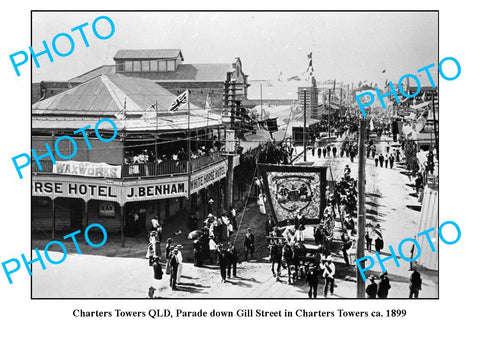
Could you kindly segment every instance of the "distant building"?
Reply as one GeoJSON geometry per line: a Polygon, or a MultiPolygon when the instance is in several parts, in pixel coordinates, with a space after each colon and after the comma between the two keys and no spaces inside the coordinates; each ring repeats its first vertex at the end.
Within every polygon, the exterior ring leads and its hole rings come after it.
{"type": "Polygon", "coordinates": [[[45,82],[32,84],[32,101],[35,102],[41,99],[47,98],[71,88],[102,74],[121,74],[125,76],[152,80],[176,96],[187,89],[191,91],[191,103],[201,108],[205,108],[208,93],[213,110],[222,110],[224,101],[224,88],[226,80],[235,80],[237,89],[236,94],[238,101],[246,98],[249,85],[248,76],[244,73],[240,58],[236,57],[232,63],[212,63],[188,64],[184,63],[184,57],[180,49],[121,49],[114,56],[115,65],[103,65],[67,81],[45,82]]]}

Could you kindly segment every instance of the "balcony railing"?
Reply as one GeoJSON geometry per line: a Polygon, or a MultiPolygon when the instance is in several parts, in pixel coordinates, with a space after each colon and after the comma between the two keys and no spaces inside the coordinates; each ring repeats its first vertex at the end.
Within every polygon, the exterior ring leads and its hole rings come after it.
{"type": "MultiPolygon", "coordinates": [[[[143,163],[122,165],[122,169],[121,174],[122,178],[154,177],[176,175],[187,174],[187,160],[167,160],[160,163],[143,163]]],[[[219,152],[215,152],[210,155],[191,159],[191,172],[193,173],[225,159],[219,152]]],[[[40,170],[36,162],[32,162],[32,172],[44,174],[49,174],[53,173],[53,165],[51,161],[45,160],[39,160],[42,170],[40,170]]]]}

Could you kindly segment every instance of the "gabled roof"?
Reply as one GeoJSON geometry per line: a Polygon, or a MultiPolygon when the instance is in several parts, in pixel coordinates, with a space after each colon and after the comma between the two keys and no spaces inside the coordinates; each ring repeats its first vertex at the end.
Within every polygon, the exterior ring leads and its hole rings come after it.
{"type": "MultiPolygon", "coordinates": [[[[88,125],[94,126],[100,117],[111,117],[118,128],[128,131],[172,131],[201,128],[222,125],[221,115],[209,113],[192,104],[190,106],[190,115],[186,114],[184,107],[174,113],[169,112],[168,109],[176,96],[150,80],[123,76],[116,74],[108,74],[98,76],[73,88],[33,104],[32,109],[32,128],[38,130],[75,130],[88,125]],[[158,102],[158,119],[156,118],[154,104],[158,102]],[[126,112],[123,118],[121,112],[126,112]]],[[[108,124],[104,124],[103,129],[109,129],[108,124]]]]}
{"type": "Polygon", "coordinates": [[[117,52],[113,58],[114,60],[123,59],[175,59],[180,55],[182,62],[184,59],[182,53],[180,49],[122,49],[117,52]]]}
{"type": "Polygon", "coordinates": [[[103,65],[101,66],[96,68],[76,77],[69,80],[67,81],[71,82],[75,82],[82,83],[87,81],[100,75],[107,74],[111,74],[115,73],[115,65],[103,65]]]}
{"type": "Polygon", "coordinates": [[[158,101],[158,112],[167,111],[172,102],[177,97],[151,80],[128,77],[116,74],[103,74],[73,88],[33,104],[32,109],[32,115],[51,115],[76,116],[80,115],[85,116],[111,116],[123,110],[126,104],[126,114],[141,114],[158,101]]]}

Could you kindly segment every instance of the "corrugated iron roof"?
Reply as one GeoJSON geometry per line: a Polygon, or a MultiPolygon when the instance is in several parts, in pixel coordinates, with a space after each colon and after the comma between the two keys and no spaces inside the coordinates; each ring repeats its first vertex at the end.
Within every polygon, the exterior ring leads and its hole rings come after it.
{"type": "MultiPolygon", "coordinates": [[[[175,72],[155,72],[145,73],[146,76],[156,82],[169,81],[215,81],[224,82],[226,79],[227,72],[232,71],[232,64],[180,64],[175,72]]],[[[136,76],[140,74],[137,72],[136,76]]]]}
{"type": "MultiPolygon", "coordinates": [[[[190,124],[188,121],[187,113],[183,112],[160,117],[156,120],[154,117],[149,119],[135,118],[120,119],[112,118],[118,130],[124,130],[127,132],[157,131],[157,126],[159,131],[172,131],[192,129],[197,129],[207,127],[219,126],[222,125],[221,116],[211,113],[207,115],[205,112],[203,114],[195,113],[190,114],[190,124]]],[[[99,118],[85,118],[77,117],[73,118],[59,117],[48,117],[34,116],[32,119],[32,130],[76,130],[89,125],[93,127],[97,124],[99,118]]],[[[100,124],[99,129],[109,131],[114,130],[110,124],[100,124]]]]}
{"type": "MultiPolygon", "coordinates": [[[[151,80],[128,77],[116,74],[109,74],[105,75],[101,75],[73,88],[41,101],[37,102],[32,105],[32,115],[56,115],[111,116],[123,110],[125,105],[127,115],[135,114],[138,115],[147,110],[157,101],[158,103],[158,111],[167,111],[170,105],[176,96],[171,93],[151,80]]],[[[197,110],[197,106],[191,105],[192,110],[197,110]]]]}
{"type": "Polygon", "coordinates": [[[96,68],[76,77],[69,80],[69,82],[75,82],[82,83],[92,79],[100,75],[107,74],[111,74],[115,73],[115,65],[103,65],[101,66],[96,68]]]}
{"type": "MultiPolygon", "coordinates": [[[[164,82],[181,81],[187,82],[191,81],[208,82],[224,82],[226,79],[226,73],[232,71],[232,64],[180,64],[175,72],[170,71],[166,72],[120,72],[121,75],[125,76],[152,80],[159,83],[164,82]]],[[[79,83],[88,81],[100,75],[107,74],[115,74],[116,70],[114,65],[104,65],[97,68],[69,80],[69,82],[75,82],[79,83]]]]}
{"type": "Polygon", "coordinates": [[[118,50],[113,58],[114,60],[119,59],[175,59],[180,55],[183,62],[183,56],[180,49],[124,49],[118,50]]]}

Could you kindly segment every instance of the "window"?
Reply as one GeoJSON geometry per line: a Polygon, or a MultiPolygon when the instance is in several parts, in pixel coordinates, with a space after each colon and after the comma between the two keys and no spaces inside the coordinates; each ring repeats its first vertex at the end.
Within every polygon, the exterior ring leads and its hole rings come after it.
{"type": "Polygon", "coordinates": [[[124,72],[125,70],[125,62],[121,61],[123,62],[117,62],[117,72],[124,72]]]}
{"type": "Polygon", "coordinates": [[[132,61],[126,61],[124,62],[125,64],[125,72],[132,72],[133,70],[133,68],[132,61]]]}
{"type": "Polygon", "coordinates": [[[158,72],[158,60],[151,60],[150,63],[150,71],[153,72],[158,72]]]}
{"type": "Polygon", "coordinates": [[[136,72],[140,72],[141,70],[141,65],[140,61],[133,61],[133,71],[136,72]]]}
{"type": "Polygon", "coordinates": [[[163,72],[167,70],[167,64],[165,60],[160,60],[158,61],[159,65],[159,69],[157,69],[161,72],[163,72]]]}
{"type": "Polygon", "coordinates": [[[99,217],[115,217],[115,207],[113,203],[109,202],[102,202],[100,203],[99,204],[99,208],[98,213],[99,217]]]}
{"type": "Polygon", "coordinates": [[[149,72],[150,70],[150,62],[147,60],[143,60],[145,61],[141,61],[142,72],[149,72]]]}
{"type": "Polygon", "coordinates": [[[175,61],[173,60],[167,60],[167,71],[175,71],[175,61]]]}

